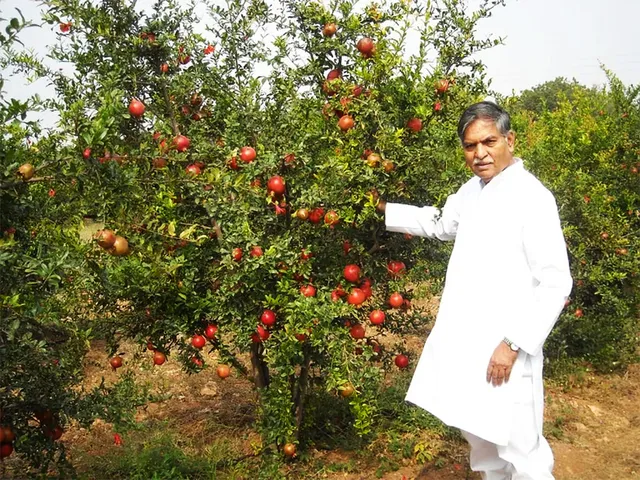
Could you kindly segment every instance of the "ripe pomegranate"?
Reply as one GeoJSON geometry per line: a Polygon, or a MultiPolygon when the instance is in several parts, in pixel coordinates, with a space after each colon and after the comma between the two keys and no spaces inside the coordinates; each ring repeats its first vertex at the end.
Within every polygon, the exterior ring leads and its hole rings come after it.
{"type": "Polygon", "coordinates": [[[230,368],[228,365],[222,364],[217,366],[216,371],[217,375],[222,379],[226,379],[230,374],[230,368]]]}
{"type": "Polygon", "coordinates": [[[106,249],[112,248],[116,240],[116,235],[112,230],[104,229],[96,233],[95,237],[99,246],[106,249]]]}
{"type": "Polygon", "coordinates": [[[300,292],[306,297],[315,297],[316,295],[316,288],[312,285],[305,285],[300,288],[300,292]]]}
{"type": "Polygon", "coordinates": [[[11,443],[4,443],[0,444],[0,459],[2,459],[10,456],[13,452],[13,447],[11,443]]]}
{"type": "Polygon", "coordinates": [[[350,304],[355,305],[359,305],[363,303],[366,299],[366,295],[364,291],[362,289],[358,288],[353,288],[349,294],[347,298],[347,302],[350,304]]]}
{"type": "Polygon", "coordinates": [[[390,160],[385,160],[382,162],[382,166],[386,173],[387,172],[388,173],[394,170],[396,168],[395,167],[394,163],[390,160]]]}
{"type": "Polygon", "coordinates": [[[584,316],[583,310],[579,308],[575,310],[575,316],[578,318],[580,318],[584,316]]]}
{"type": "Polygon", "coordinates": [[[136,99],[132,99],[130,103],[128,108],[131,115],[136,118],[140,118],[145,112],[145,106],[140,100],[136,99]]]}
{"type": "Polygon", "coordinates": [[[204,335],[209,339],[214,339],[216,335],[218,329],[217,325],[213,324],[208,324],[204,331],[204,335]]]}
{"type": "Polygon", "coordinates": [[[295,456],[296,454],[296,445],[292,443],[286,443],[283,448],[283,452],[287,457],[291,458],[295,456]]]}
{"type": "Polygon", "coordinates": [[[309,221],[312,223],[317,224],[321,222],[324,216],[324,209],[321,207],[317,207],[310,212],[309,217],[309,221]]]}
{"type": "Polygon", "coordinates": [[[440,79],[435,82],[435,87],[437,92],[440,94],[446,93],[450,86],[450,83],[448,79],[440,79]]]}
{"type": "Polygon", "coordinates": [[[164,74],[168,73],[169,69],[169,65],[166,63],[162,63],[160,67],[160,71],[164,74]]]}
{"type": "Polygon", "coordinates": [[[215,46],[209,44],[205,47],[204,52],[205,55],[209,55],[215,52],[215,46]]]}
{"type": "Polygon", "coordinates": [[[439,102],[435,102],[434,107],[434,111],[438,112],[442,110],[442,106],[441,102],[437,101],[439,102]]]}
{"type": "Polygon", "coordinates": [[[241,160],[247,163],[250,163],[254,161],[257,155],[255,150],[254,148],[249,146],[244,146],[240,151],[240,156],[241,160]]]}
{"type": "Polygon", "coordinates": [[[263,341],[267,340],[270,336],[270,332],[263,327],[262,325],[258,325],[257,328],[257,333],[260,339],[263,341]]]}
{"type": "Polygon", "coordinates": [[[401,276],[406,272],[406,268],[405,264],[401,261],[390,261],[387,266],[388,271],[391,277],[392,277],[396,278],[401,276]]]}
{"type": "Polygon", "coordinates": [[[332,37],[337,31],[337,27],[335,23],[328,23],[323,26],[322,32],[323,36],[328,37],[332,37]]]}
{"type": "Polygon", "coordinates": [[[114,256],[124,256],[128,255],[130,251],[129,248],[128,241],[123,237],[117,235],[113,244],[113,246],[109,249],[109,253],[114,256]]]}
{"type": "Polygon", "coordinates": [[[347,131],[354,127],[355,124],[353,118],[349,115],[344,115],[339,119],[338,124],[339,128],[343,131],[347,131]]]}
{"type": "Polygon", "coordinates": [[[64,23],[60,23],[59,26],[61,33],[68,33],[70,30],[72,24],[71,22],[68,22],[64,23]]]}
{"type": "MultiPolygon", "coordinates": [[[[12,443],[16,438],[15,434],[10,426],[0,426],[0,435],[3,439],[2,438],[2,442],[8,443],[12,443]]],[[[43,419],[46,418],[49,422],[53,417],[50,411],[46,410],[41,415],[43,419]]]]}
{"type": "Polygon", "coordinates": [[[202,349],[206,344],[206,339],[204,336],[195,334],[192,338],[191,341],[192,346],[196,348],[197,349],[202,349]]]}
{"type": "Polygon", "coordinates": [[[309,217],[309,210],[305,208],[301,208],[296,211],[296,217],[300,220],[304,221],[308,219],[309,217]]]}
{"type": "Polygon", "coordinates": [[[346,280],[350,282],[355,283],[359,281],[360,277],[361,270],[359,266],[354,264],[348,264],[344,269],[343,275],[346,280]]]}
{"type": "Polygon", "coordinates": [[[375,310],[371,312],[369,317],[372,324],[375,325],[380,325],[384,323],[385,318],[385,314],[383,311],[379,310],[375,310]]]}
{"type": "Polygon", "coordinates": [[[35,173],[35,169],[32,164],[28,163],[24,163],[26,164],[21,165],[18,170],[19,174],[22,176],[23,180],[27,181],[31,179],[35,173]]]}
{"type": "Polygon", "coordinates": [[[269,191],[278,196],[284,195],[286,189],[285,182],[283,178],[277,175],[275,175],[268,180],[267,187],[269,191]]]}
{"type": "Polygon", "coordinates": [[[333,226],[339,223],[339,217],[338,213],[333,210],[330,211],[325,214],[324,218],[324,222],[326,225],[333,226]]]}
{"type": "Polygon", "coordinates": [[[250,256],[255,257],[260,257],[263,255],[263,251],[262,247],[258,246],[254,246],[252,248],[251,247],[250,256]]]}
{"type": "Polygon", "coordinates": [[[417,132],[421,131],[422,127],[422,120],[419,118],[414,117],[410,119],[409,119],[407,123],[407,128],[417,133],[417,132]]]}
{"type": "Polygon", "coordinates": [[[268,310],[264,310],[262,314],[260,319],[263,324],[268,327],[275,325],[276,321],[276,317],[275,313],[271,310],[266,309],[268,310]]]}
{"type": "Polygon", "coordinates": [[[393,308],[400,308],[404,303],[404,299],[400,293],[396,292],[390,296],[389,301],[389,305],[393,308]]]}
{"type": "Polygon", "coordinates": [[[334,69],[329,71],[326,77],[326,80],[330,81],[333,80],[340,78],[341,78],[341,71],[338,69],[334,69]]]}
{"type": "Polygon", "coordinates": [[[403,369],[407,368],[409,364],[409,360],[407,356],[403,354],[400,354],[395,357],[395,364],[399,369],[403,369]]]}
{"type": "Polygon", "coordinates": [[[382,157],[378,153],[372,152],[374,153],[371,153],[367,156],[366,161],[367,165],[373,168],[377,167],[380,163],[382,161],[382,157]]]}
{"type": "Polygon", "coordinates": [[[361,339],[365,337],[365,328],[360,324],[354,324],[350,329],[350,335],[355,339],[361,339]]]}
{"type": "Polygon", "coordinates": [[[90,148],[86,148],[83,152],[83,157],[86,161],[87,160],[90,158],[91,154],[91,150],[90,148]]]}
{"type": "Polygon", "coordinates": [[[182,152],[186,151],[189,147],[190,145],[190,141],[186,136],[182,135],[177,135],[173,140],[173,144],[178,152],[182,152]]]}
{"type": "Polygon", "coordinates": [[[118,368],[122,367],[123,363],[122,358],[119,356],[114,356],[116,357],[112,357],[109,361],[109,365],[110,364],[114,371],[118,368]]]}
{"type": "Polygon", "coordinates": [[[360,52],[364,58],[370,58],[375,52],[375,45],[372,39],[368,37],[364,37],[357,42],[356,47],[360,52]]]}
{"type": "Polygon", "coordinates": [[[164,158],[160,157],[153,159],[153,167],[156,169],[161,169],[166,167],[167,165],[167,160],[164,158]]]}
{"type": "Polygon", "coordinates": [[[57,425],[54,427],[52,429],[50,425],[47,425],[43,427],[43,431],[44,435],[51,439],[55,441],[60,439],[64,432],[64,431],[61,426],[57,425]]]}
{"type": "Polygon", "coordinates": [[[237,262],[241,261],[241,260],[243,256],[243,250],[240,248],[237,247],[232,250],[232,254],[233,260],[237,262]]]}
{"type": "Polygon", "coordinates": [[[158,366],[164,364],[166,360],[166,355],[163,353],[159,351],[155,351],[153,357],[153,363],[158,366]]]}
{"type": "Polygon", "coordinates": [[[352,396],[355,391],[354,387],[350,384],[346,384],[340,388],[340,395],[345,398],[352,396]]]}
{"type": "Polygon", "coordinates": [[[196,165],[194,164],[190,164],[185,168],[185,172],[189,175],[194,176],[200,175],[202,172],[200,168],[196,165]]]}

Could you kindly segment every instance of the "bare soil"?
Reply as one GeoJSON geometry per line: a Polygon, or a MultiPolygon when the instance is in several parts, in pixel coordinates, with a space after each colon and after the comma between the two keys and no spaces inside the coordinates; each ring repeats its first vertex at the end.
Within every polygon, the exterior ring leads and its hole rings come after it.
{"type": "MultiPolygon", "coordinates": [[[[547,384],[546,433],[556,456],[555,476],[557,480],[622,480],[640,478],[640,365],[633,365],[625,375],[591,375],[570,386],[547,384]]],[[[140,421],[170,422],[173,429],[178,429],[189,444],[205,445],[221,441],[221,434],[235,451],[249,455],[261,440],[252,429],[256,396],[248,380],[234,375],[224,380],[218,379],[214,368],[207,368],[198,375],[187,375],[171,360],[161,367],[150,367],[150,352],[142,352],[139,356],[125,355],[125,368],[135,368],[141,378],[151,381],[168,399],[142,408],[137,416],[140,421]]],[[[406,460],[400,469],[379,478],[391,480],[443,480],[480,479],[479,475],[469,471],[466,445],[448,444],[443,467],[432,464],[419,465],[413,460],[406,460]]],[[[84,453],[76,458],[76,464],[82,470],[81,458],[87,458],[84,454],[105,454],[105,450],[125,448],[114,445],[112,426],[99,422],[90,430],[71,428],[63,438],[73,455],[80,451],[84,453]]],[[[351,473],[309,473],[309,478],[360,480],[376,478],[376,466],[363,464],[362,458],[350,452],[334,451],[311,451],[310,457],[317,464],[352,464],[351,473]]],[[[101,345],[96,344],[89,355],[86,368],[88,385],[99,383],[104,376],[109,383],[118,375],[106,368],[107,358],[101,345]]],[[[416,351],[422,347],[421,341],[415,339],[410,344],[416,351]]],[[[216,366],[215,355],[210,355],[207,364],[216,366]]]]}
{"type": "MultiPolygon", "coordinates": [[[[104,377],[107,384],[115,381],[124,369],[133,369],[140,380],[149,382],[163,399],[139,409],[136,420],[145,423],[147,430],[157,425],[172,432],[179,432],[180,446],[186,454],[215,456],[215,451],[230,452],[235,456],[252,456],[260,444],[260,438],[253,428],[257,400],[255,391],[247,380],[234,373],[223,381],[215,374],[216,354],[205,355],[206,368],[198,375],[187,375],[171,357],[162,367],[152,367],[151,352],[140,350],[136,345],[124,345],[124,367],[117,373],[108,368],[108,360],[103,344],[96,342],[86,360],[86,387],[98,385],[104,377]]],[[[627,480],[640,479],[640,365],[634,365],[623,375],[590,375],[568,385],[547,384],[546,434],[553,448],[556,460],[555,475],[557,480],[627,480]]],[[[379,450],[381,454],[359,455],[352,451],[327,450],[313,450],[305,454],[305,467],[296,462],[283,468],[290,478],[366,480],[377,478],[389,480],[478,480],[481,476],[468,470],[467,445],[457,442],[447,442],[438,457],[438,466],[433,462],[422,465],[411,459],[402,460],[391,473],[379,474],[379,461],[385,454],[384,440],[379,440],[368,451],[379,450]],[[323,466],[314,472],[312,464],[323,466]],[[333,464],[347,467],[332,469],[333,464]]],[[[92,457],[116,456],[134,445],[128,433],[123,435],[124,445],[115,445],[113,426],[97,420],[90,430],[71,426],[62,438],[73,463],[81,473],[96,467],[92,457]]],[[[419,353],[423,343],[419,337],[407,340],[408,347],[419,353]]],[[[0,478],[15,478],[6,475],[17,458],[10,458],[0,478]]],[[[252,478],[245,473],[220,478],[252,478]]]]}

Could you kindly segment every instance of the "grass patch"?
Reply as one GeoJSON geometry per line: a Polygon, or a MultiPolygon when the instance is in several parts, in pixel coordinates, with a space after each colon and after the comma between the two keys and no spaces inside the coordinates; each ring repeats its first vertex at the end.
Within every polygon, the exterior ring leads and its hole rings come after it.
{"type": "Polygon", "coordinates": [[[109,447],[103,454],[93,455],[82,454],[81,461],[82,467],[78,478],[85,480],[100,478],[139,480],[233,479],[245,477],[252,469],[250,464],[253,459],[237,448],[232,439],[223,436],[202,448],[192,440],[180,438],[179,431],[167,424],[155,423],[151,428],[148,426],[123,436],[124,444],[121,448],[109,447]]]}
{"type": "Polygon", "coordinates": [[[318,392],[308,401],[305,429],[305,442],[307,449],[302,448],[296,461],[286,462],[279,454],[269,453],[253,456],[260,443],[250,426],[243,429],[218,424],[214,418],[204,423],[200,417],[193,417],[190,424],[184,424],[187,418],[174,417],[166,421],[151,420],[138,425],[123,436],[124,443],[122,447],[109,446],[89,453],[75,452],[80,478],[84,480],[103,478],[137,480],[230,479],[253,478],[257,480],[273,480],[289,478],[302,478],[313,479],[337,473],[367,475],[371,478],[380,478],[399,469],[409,461],[419,463],[441,462],[446,459],[447,445],[462,440],[456,430],[449,429],[434,417],[419,408],[407,404],[403,399],[410,380],[410,372],[394,375],[390,385],[380,389],[378,400],[379,408],[371,433],[365,437],[359,437],[352,426],[353,417],[348,400],[327,392],[318,392]]]}

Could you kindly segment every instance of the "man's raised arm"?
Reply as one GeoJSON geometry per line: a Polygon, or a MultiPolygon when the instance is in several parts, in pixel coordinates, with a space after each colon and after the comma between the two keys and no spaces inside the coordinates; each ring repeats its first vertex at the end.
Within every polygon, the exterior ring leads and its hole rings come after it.
{"type": "Polygon", "coordinates": [[[383,200],[379,201],[377,209],[385,214],[385,228],[390,231],[445,240],[453,240],[456,235],[459,217],[459,198],[457,194],[449,196],[441,212],[438,208],[430,206],[419,207],[405,204],[389,203],[383,200]]]}

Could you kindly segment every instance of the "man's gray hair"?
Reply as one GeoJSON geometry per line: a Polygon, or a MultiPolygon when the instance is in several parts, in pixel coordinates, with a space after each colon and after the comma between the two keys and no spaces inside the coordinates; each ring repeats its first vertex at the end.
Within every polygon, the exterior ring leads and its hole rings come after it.
{"type": "Polygon", "coordinates": [[[463,141],[466,130],[471,123],[478,119],[489,120],[493,121],[501,134],[505,136],[510,132],[511,126],[510,115],[502,108],[493,102],[483,101],[469,106],[463,113],[459,121],[457,131],[460,141],[463,141]]]}

